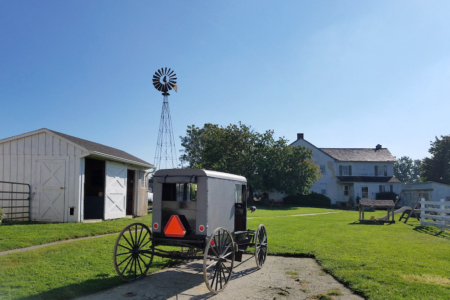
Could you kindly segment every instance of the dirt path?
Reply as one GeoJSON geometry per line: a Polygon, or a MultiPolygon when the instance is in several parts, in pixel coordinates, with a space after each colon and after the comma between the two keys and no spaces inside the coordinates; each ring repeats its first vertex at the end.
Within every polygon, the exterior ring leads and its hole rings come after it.
{"type": "Polygon", "coordinates": [[[267,218],[284,217],[294,217],[305,216],[320,215],[327,214],[340,213],[344,211],[337,211],[335,212],[331,212],[317,213],[303,214],[291,215],[277,216],[273,216],[255,217],[247,217],[247,219],[262,218],[267,218]]]}
{"type": "Polygon", "coordinates": [[[94,236],[85,237],[60,241],[44,244],[32,246],[29,247],[16,249],[5,251],[0,252],[0,256],[12,253],[15,253],[27,251],[43,247],[59,244],[72,242],[82,240],[95,238],[113,235],[117,234],[119,233],[112,233],[110,234],[106,234],[94,236]]]}
{"type": "Polygon", "coordinates": [[[249,255],[244,255],[242,263],[236,262],[231,280],[224,291],[216,296],[210,293],[204,282],[203,276],[202,261],[198,260],[193,262],[180,264],[175,267],[160,271],[138,281],[121,285],[112,289],[79,298],[77,300],[116,300],[130,298],[138,300],[151,299],[207,299],[211,298],[218,299],[279,299],[320,299],[318,295],[329,295],[334,300],[360,300],[364,298],[354,294],[330,275],[325,273],[315,260],[311,258],[298,258],[274,256],[268,256],[265,264],[261,270],[257,269],[254,257],[249,255]]]}

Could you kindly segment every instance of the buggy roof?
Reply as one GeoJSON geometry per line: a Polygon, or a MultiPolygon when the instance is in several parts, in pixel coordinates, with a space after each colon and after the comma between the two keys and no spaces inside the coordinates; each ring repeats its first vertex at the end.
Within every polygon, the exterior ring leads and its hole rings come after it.
{"type": "Polygon", "coordinates": [[[200,177],[207,177],[223,179],[236,181],[247,182],[246,178],[242,176],[221,172],[199,169],[163,169],[157,171],[153,177],[163,177],[161,178],[170,177],[176,177],[180,176],[185,177],[193,177],[191,176],[200,177]]]}

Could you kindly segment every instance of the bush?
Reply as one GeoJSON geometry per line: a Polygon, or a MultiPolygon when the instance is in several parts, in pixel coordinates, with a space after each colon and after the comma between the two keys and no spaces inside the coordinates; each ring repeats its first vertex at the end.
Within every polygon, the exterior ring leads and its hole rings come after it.
{"type": "Polygon", "coordinates": [[[381,193],[376,193],[376,200],[393,200],[395,203],[397,195],[396,193],[392,192],[379,192],[381,193]]]}
{"type": "Polygon", "coordinates": [[[314,193],[316,192],[311,192],[310,194],[304,195],[300,194],[294,195],[290,195],[284,198],[283,201],[284,203],[289,204],[301,206],[316,207],[330,207],[331,205],[331,199],[328,197],[322,194],[314,193]]]}

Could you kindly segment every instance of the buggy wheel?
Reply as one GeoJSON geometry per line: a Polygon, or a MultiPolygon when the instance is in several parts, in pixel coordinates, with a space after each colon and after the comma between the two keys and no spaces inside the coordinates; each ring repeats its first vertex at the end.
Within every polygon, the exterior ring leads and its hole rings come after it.
{"type": "Polygon", "coordinates": [[[124,228],[120,233],[115,243],[113,257],[114,266],[117,273],[124,281],[131,281],[145,277],[153,259],[153,250],[151,242],[151,231],[147,226],[141,223],[133,223],[124,228]]]}
{"type": "Polygon", "coordinates": [[[257,268],[261,269],[265,262],[267,254],[267,243],[268,245],[267,232],[265,226],[262,224],[260,224],[257,231],[255,233],[255,250],[254,254],[256,262],[257,268]]]}
{"type": "Polygon", "coordinates": [[[216,294],[222,291],[228,283],[231,277],[235,255],[235,246],[233,238],[229,230],[220,226],[213,233],[209,239],[207,239],[207,243],[204,254],[203,265],[203,270],[204,280],[207,287],[212,293],[216,294]]]}

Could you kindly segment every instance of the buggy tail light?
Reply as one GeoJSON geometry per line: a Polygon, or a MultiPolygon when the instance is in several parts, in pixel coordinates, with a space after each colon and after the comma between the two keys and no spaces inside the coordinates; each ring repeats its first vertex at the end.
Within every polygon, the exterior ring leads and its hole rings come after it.
{"type": "Polygon", "coordinates": [[[210,243],[211,245],[215,245],[215,243],[214,239],[211,239],[210,243]]]}
{"type": "Polygon", "coordinates": [[[202,232],[204,232],[205,228],[204,225],[200,225],[199,227],[199,231],[202,232]]]}
{"type": "Polygon", "coordinates": [[[159,224],[155,222],[153,225],[154,230],[155,229],[158,229],[159,228],[159,224]]]}

